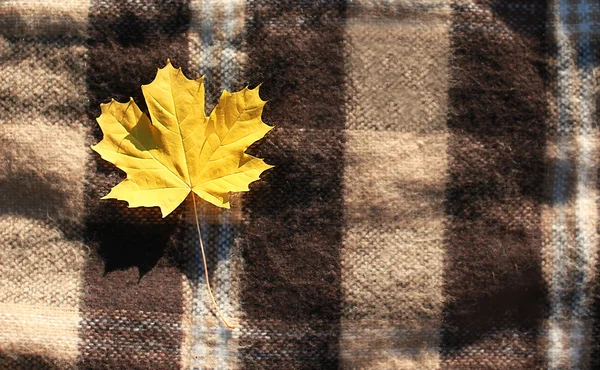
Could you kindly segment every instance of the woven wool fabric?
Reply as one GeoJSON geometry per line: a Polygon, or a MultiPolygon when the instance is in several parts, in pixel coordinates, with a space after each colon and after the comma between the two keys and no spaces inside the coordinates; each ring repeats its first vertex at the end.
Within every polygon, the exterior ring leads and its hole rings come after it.
{"type": "Polygon", "coordinates": [[[600,131],[598,125],[600,45],[600,4],[590,0],[248,0],[7,0],[0,2],[0,369],[592,369],[600,367],[600,236],[600,131]],[[249,150],[274,165],[247,193],[233,195],[229,211],[202,202],[199,210],[211,284],[222,312],[241,324],[231,331],[219,322],[207,293],[191,198],[164,220],[157,208],[128,208],[125,202],[99,199],[125,175],[88,148],[103,137],[95,119],[103,102],[132,98],[146,111],[140,85],[149,83],[168,58],[191,79],[205,74],[207,109],[215,107],[221,92],[261,84],[261,97],[268,101],[262,119],[276,128],[249,150]]]}

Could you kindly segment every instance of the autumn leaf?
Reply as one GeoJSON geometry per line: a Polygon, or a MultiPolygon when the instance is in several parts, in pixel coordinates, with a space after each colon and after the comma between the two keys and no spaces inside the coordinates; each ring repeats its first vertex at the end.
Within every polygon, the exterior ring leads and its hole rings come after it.
{"type": "Polygon", "coordinates": [[[104,159],[112,163],[127,174],[127,178],[112,189],[103,199],[110,198],[127,201],[129,207],[158,206],[164,218],[178,207],[191,192],[219,207],[229,208],[229,192],[249,191],[248,184],[257,180],[262,172],[272,167],[262,160],[245,153],[246,149],[273,128],[262,121],[261,116],[265,102],[259,96],[258,88],[231,93],[224,91],[212,113],[207,118],[204,106],[205,95],[203,79],[191,80],[185,77],[180,68],[176,70],[168,60],[166,66],[158,71],[154,81],[141,87],[151,118],[144,114],[132,99],[125,104],[114,100],[101,106],[101,115],[97,119],[104,135],[102,141],[91,147],[104,159]]]}
{"type": "MultiPolygon", "coordinates": [[[[114,187],[103,199],[110,198],[127,201],[129,207],[158,206],[164,218],[172,212],[192,193],[219,207],[229,208],[229,192],[249,191],[248,184],[259,179],[262,172],[272,167],[262,160],[245,153],[246,149],[273,128],[262,121],[261,116],[265,102],[259,96],[258,88],[231,93],[224,90],[217,105],[207,118],[204,103],[205,96],[203,79],[189,80],[183,75],[181,68],[175,69],[168,60],[167,65],[158,71],[154,81],[141,87],[151,118],[142,112],[132,99],[125,104],[114,100],[101,106],[101,114],[97,120],[103,132],[103,140],[91,147],[104,159],[111,162],[127,174],[126,179],[114,187]]],[[[198,219],[195,196],[192,196],[198,237],[203,260],[207,290],[220,318],[226,326],[233,328],[220,311],[210,288],[205,254],[198,219]]]]}

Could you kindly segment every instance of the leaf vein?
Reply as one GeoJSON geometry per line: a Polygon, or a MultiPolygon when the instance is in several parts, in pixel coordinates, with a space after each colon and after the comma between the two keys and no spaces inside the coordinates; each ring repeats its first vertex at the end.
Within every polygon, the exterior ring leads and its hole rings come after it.
{"type": "MultiPolygon", "coordinates": [[[[142,144],[137,137],[136,137],[124,126],[122,122],[118,120],[116,116],[114,116],[111,112],[111,114],[128,133],[131,134],[131,139],[135,139],[135,140],[139,145],[141,147],[145,150],[160,164],[171,173],[179,180],[185,184],[185,182],[176,174],[164,164],[160,161],[153,155],[151,151],[142,144]]],[[[125,110],[125,112],[132,107],[131,101],[130,103],[125,110]]]]}

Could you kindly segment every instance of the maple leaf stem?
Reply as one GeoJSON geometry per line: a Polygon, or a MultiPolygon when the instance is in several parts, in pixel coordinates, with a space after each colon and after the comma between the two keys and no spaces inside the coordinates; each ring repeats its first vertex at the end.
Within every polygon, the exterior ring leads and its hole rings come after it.
{"type": "Polygon", "coordinates": [[[207,289],[211,299],[220,319],[227,327],[231,329],[235,328],[235,326],[229,323],[225,318],[221,312],[217,304],[212,292],[210,285],[208,274],[207,264],[206,259],[200,228],[198,218],[197,208],[195,198],[196,194],[192,193],[192,197],[193,201],[195,218],[199,241],[203,262],[207,289]]]}

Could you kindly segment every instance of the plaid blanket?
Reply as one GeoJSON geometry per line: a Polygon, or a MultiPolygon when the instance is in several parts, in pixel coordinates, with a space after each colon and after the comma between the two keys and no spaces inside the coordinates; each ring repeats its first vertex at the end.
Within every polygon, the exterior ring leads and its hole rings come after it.
{"type": "Polygon", "coordinates": [[[599,212],[600,130],[598,126],[600,5],[594,0],[135,0],[5,0],[0,3],[0,369],[504,369],[579,369],[600,367],[599,212]],[[125,176],[89,149],[103,137],[95,120],[102,102],[132,98],[145,110],[140,84],[149,83],[168,58],[190,77],[206,76],[208,110],[214,106],[221,91],[261,84],[261,96],[268,101],[263,120],[277,128],[251,150],[276,166],[246,193],[232,198],[232,210],[221,211],[206,203],[200,211],[211,282],[223,313],[241,324],[231,331],[219,323],[206,292],[201,256],[189,201],[164,220],[157,208],[127,208],[126,203],[99,199],[125,176]]]}

